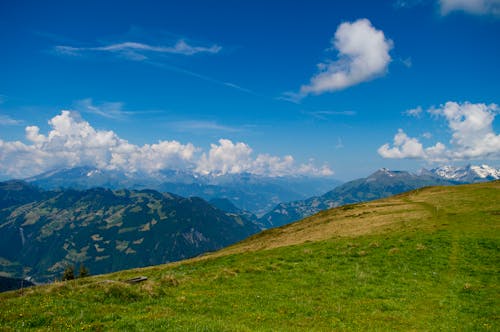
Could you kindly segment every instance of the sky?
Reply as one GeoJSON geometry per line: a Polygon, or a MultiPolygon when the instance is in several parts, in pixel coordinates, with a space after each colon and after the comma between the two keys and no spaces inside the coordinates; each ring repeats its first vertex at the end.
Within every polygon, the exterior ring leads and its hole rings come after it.
{"type": "Polygon", "coordinates": [[[2,0],[0,7],[0,178],[23,178],[60,167],[91,166],[103,169],[153,173],[162,169],[179,169],[204,174],[250,173],[267,176],[302,175],[331,176],[344,181],[366,176],[381,167],[413,171],[445,165],[485,164],[500,167],[500,0],[278,1],[43,1],[2,0]]]}

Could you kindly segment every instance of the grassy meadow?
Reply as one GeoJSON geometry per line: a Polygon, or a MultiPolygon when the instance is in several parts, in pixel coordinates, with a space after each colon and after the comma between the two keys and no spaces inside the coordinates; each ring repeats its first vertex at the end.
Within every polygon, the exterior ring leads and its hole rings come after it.
{"type": "Polygon", "coordinates": [[[323,212],[294,224],[266,231],[220,251],[178,263],[125,271],[0,294],[0,331],[15,331],[27,329],[97,331],[112,330],[147,331],[152,330],[175,331],[242,331],[427,330],[498,331],[500,326],[500,181],[483,184],[426,188],[382,200],[342,207],[323,212]],[[129,284],[123,281],[138,276],[146,276],[149,280],[136,284],[129,284]]]}

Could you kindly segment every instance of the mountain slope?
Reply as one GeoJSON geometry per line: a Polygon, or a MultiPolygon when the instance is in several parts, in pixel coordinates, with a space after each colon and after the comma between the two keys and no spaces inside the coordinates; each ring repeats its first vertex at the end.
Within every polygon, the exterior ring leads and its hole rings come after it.
{"type": "Polygon", "coordinates": [[[13,206],[24,204],[46,198],[50,196],[50,193],[42,190],[23,181],[15,180],[11,180],[4,182],[0,182],[0,210],[6,208],[13,206]]]}
{"type": "Polygon", "coordinates": [[[113,191],[101,188],[96,188],[83,191],[67,190],[52,192],[50,198],[32,202],[2,210],[3,219],[0,223],[0,231],[2,238],[0,245],[0,261],[2,265],[2,271],[17,277],[31,276],[38,280],[49,280],[59,276],[67,264],[77,264],[84,263],[95,274],[142,266],[151,265],[174,261],[194,256],[207,251],[214,251],[244,238],[259,231],[259,228],[248,220],[231,216],[215,208],[200,198],[185,198],[168,194],[162,194],[151,190],[131,191],[125,190],[113,191]]]}
{"type": "Polygon", "coordinates": [[[5,329],[37,328],[42,329],[251,331],[256,330],[299,331],[350,330],[495,330],[499,314],[500,277],[498,271],[500,240],[500,213],[498,203],[500,196],[500,181],[482,184],[427,188],[373,202],[346,206],[322,212],[303,221],[266,231],[216,253],[178,263],[122,272],[25,290],[22,296],[12,292],[0,295],[0,321],[5,329]],[[138,276],[148,277],[146,282],[130,285],[126,280],[138,276]]]}
{"type": "Polygon", "coordinates": [[[3,292],[11,290],[21,289],[34,286],[35,285],[31,282],[26,280],[20,279],[1,276],[0,277],[0,292],[3,292]]]}
{"type": "Polygon", "coordinates": [[[417,175],[402,171],[392,171],[385,169],[381,169],[367,177],[351,181],[341,185],[321,196],[317,197],[313,197],[306,200],[283,203],[278,204],[274,209],[270,211],[258,221],[267,228],[270,228],[287,224],[314,214],[320,211],[339,206],[352,203],[363,202],[386,197],[426,186],[454,184],[456,183],[427,174],[417,175]]]}

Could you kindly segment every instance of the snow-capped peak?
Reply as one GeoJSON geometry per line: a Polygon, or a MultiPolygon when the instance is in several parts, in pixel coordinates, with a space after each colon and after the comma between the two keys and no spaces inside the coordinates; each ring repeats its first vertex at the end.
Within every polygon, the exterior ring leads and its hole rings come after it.
{"type": "Polygon", "coordinates": [[[475,172],[478,176],[482,178],[486,178],[491,177],[495,179],[499,179],[500,177],[500,169],[496,169],[487,165],[482,164],[484,165],[478,166],[470,166],[471,171],[475,172]]]}
{"type": "Polygon", "coordinates": [[[379,172],[384,174],[390,177],[392,177],[395,175],[387,168],[381,168],[380,167],[379,172]]]}
{"type": "Polygon", "coordinates": [[[101,172],[101,171],[97,169],[92,169],[94,170],[90,170],[86,175],[87,177],[91,177],[97,174],[100,174],[101,172]]]}
{"type": "Polygon", "coordinates": [[[444,166],[430,170],[432,171],[430,172],[444,179],[462,182],[476,182],[483,181],[500,179],[500,169],[498,169],[484,164],[479,166],[473,165],[469,165],[464,167],[444,166]]]}

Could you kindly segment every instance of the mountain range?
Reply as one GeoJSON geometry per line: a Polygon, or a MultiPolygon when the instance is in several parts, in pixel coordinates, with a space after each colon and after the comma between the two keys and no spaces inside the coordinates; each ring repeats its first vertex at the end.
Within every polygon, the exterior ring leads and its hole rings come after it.
{"type": "Polygon", "coordinates": [[[329,177],[288,176],[284,177],[268,177],[245,173],[240,174],[210,175],[204,175],[188,171],[164,170],[152,174],[144,173],[136,173],[130,174],[118,171],[102,170],[90,167],[75,167],[77,168],[58,169],[25,179],[25,181],[46,189],[70,188],[75,189],[88,189],[96,187],[103,187],[111,189],[151,189],[163,192],[171,192],[184,197],[198,196],[206,200],[224,198],[229,200],[240,209],[250,211],[259,216],[264,214],[277,204],[281,202],[308,198],[315,195],[323,194],[342,182],[329,177]]]}
{"type": "MultiPolygon", "coordinates": [[[[178,192],[174,194],[147,189],[112,189],[107,188],[69,189],[64,187],[88,187],[95,182],[111,187],[127,184],[120,174],[116,174],[116,181],[108,174],[83,168],[63,170],[29,179],[30,183],[22,181],[9,181],[0,183],[0,232],[2,239],[0,246],[0,271],[3,276],[23,278],[31,276],[38,281],[50,280],[59,275],[66,265],[84,263],[94,274],[179,260],[215,250],[236,242],[262,230],[287,224],[324,210],[339,206],[386,197],[426,186],[437,185],[452,185],[463,182],[478,182],[497,179],[500,173],[498,169],[484,165],[461,168],[444,167],[431,170],[422,170],[415,174],[403,171],[379,170],[367,177],[345,183],[319,196],[277,204],[260,218],[253,213],[234,204],[235,197],[228,194],[232,190],[239,190],[247,196],[284,197],[273,193],[272,189],[281,190],[290,179],[264,179],[243,175],[219,178],[208,184],[197,183],[186,173],[169,173],[170,180],[183,181],[184,188],[203,188],[205,192],[216,187],[210,194],[208,202],[201,198],[180,196],[178,192]],[[259,188],[263,190],[252,193],[250,188],[259,188]],[[54,189],[44,190],[36,185],[54,189]]],[[[157,182],[158,186],[174,186],[172,182],[157,182]]],[[[132,181],[127,185],[134,186],[138,184],[132,181]]],[[[301,189],[298,184],[293,190],[301,189]]],[[[295,180],[297,184],[304,179],[295,180]]]]}
{"type": "Polygon", "coordinates": [[[99,188],[80,190],[72,189],[45,191],[27,183],[18,181],[0,182],[0,233],[2,237],[0,244],[0,261],[2,274],[12,277],[32,277],[37,281],[48,281],[58,277],[67,265],[84,264],[94,275],[129,268],[176,261],[219,249],[250,236],[260,230],[255,224],[233,213],[223,212],[200,198],[188,198],[152,190],[114,190],[99,188]]]}
{"type": "Polygon", "coordinates": [[[500,179],[500,168],[495,168],[484,164],[482,165],[468,165],[464,167],[444,166],[432,169],[429,171],[423,168],[420,172],[420,174],[428,174],[448,180],[455,181],[461,183],[473,183],[489,181],[496,180],[500,179]]]}
{"type": "Polygon", "coordinates": [[[391,171],[384,168],[379,170],[367,177],[345,183],[322,195],[303,200],[281,203],[259,219],[260,223],[266,228],[281,226],[307,217],[323,210],[343,205],[374,200],[427,186],[442,185],[453,185],[463,183],[471,183],[495,180],[500,178],[500,170],[486,165],[474,166],[463,167],[442,167],[429,170],[423,169],[415,174],[404,171],[391,171]]]}

